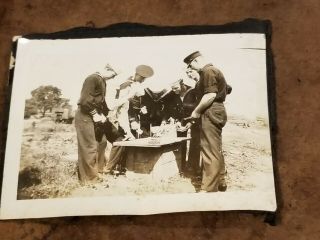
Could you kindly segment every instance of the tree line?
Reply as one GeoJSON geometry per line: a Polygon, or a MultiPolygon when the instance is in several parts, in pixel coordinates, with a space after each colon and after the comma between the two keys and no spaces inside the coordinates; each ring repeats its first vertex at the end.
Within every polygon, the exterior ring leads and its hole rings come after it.
{"type": "Polygon", "coordinates": [[[66,108],[70,107],[69,101],[71,101],[69,99],[65,98],[62,97],[62,94],[61,89],[51,85],[46,85],[48,86],[41,86],[31,91],[31,98],[25,100],[25,108],[24,117],[28,119],[31,115],[35,115],[39,113],[41,117],[44,117],[47,112],[52,112],[53,109],[58,107],[62,108],[66,108]]]}

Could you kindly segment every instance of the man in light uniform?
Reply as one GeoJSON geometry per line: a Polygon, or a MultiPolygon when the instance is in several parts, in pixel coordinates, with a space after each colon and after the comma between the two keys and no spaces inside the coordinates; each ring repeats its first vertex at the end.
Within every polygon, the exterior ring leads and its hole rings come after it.
{"type": "MultiPolygon", "coordinates": [[[[131,77],[120,85],[114,86],[107,89],[106,98],[106,102],[108,107],[111,111],[109,112],[108,117],[109,121],[118,129],[123,132],[124,138],[123,140],[128,139],[133,139],[135,138],[131,132],[128,114],[129,104],[130,99],[144,95],[144,89],[142,84],[145,80],[153,75],[153,70],[150,66],[144,65],[138,65],[136,69],[135,75],[131,77]]],[[[121,165],[120,170],[123,169],[124,162],[116,162],[112,160],[114,159],[109,159],[106,165],[106,170],[109,171],[113,169],[117,164],[121,165]]],[[[107,144],[100,144],[99,149],[100,152],[104,152],[107,144]]]]}

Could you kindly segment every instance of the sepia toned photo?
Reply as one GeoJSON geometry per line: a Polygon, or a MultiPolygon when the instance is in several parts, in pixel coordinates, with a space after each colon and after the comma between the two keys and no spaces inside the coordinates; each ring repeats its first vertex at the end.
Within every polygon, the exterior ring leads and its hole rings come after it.
{"type": "Polygon", "coordinates": [[[14,64],[14,72],[1,203],[1,218],[26,218],[83,215],[126,214],[150,214],[170,212],[224,210],[252,210],[275,211],[276,207],[268,102],[266,38],[264,34],[244,33],[208,34],[132,37],[115,37],[76,39],[30,39],[21,37],[17,41],[17,52],[14,64]]]}

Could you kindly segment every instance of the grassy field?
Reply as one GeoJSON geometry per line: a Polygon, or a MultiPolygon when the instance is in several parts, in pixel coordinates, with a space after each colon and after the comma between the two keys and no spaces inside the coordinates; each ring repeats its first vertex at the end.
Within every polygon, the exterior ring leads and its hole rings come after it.
{"type": "MultiPolygon", "coordinates": [[[[156,179],[150,174],[139,174],[131,172],[127,172],[126,176],[120,176],[104,175],[104,182],[88,186],[81,186],[78,181],[77,170],[77,143],[74,125],[70,124],[55,123],[50,117],[26,119],[23,134],[23,141],[21,149],[21,154],[18,193],[18,199],[33,199],[100,196],[117,195],[133,195],[195,192],[195,188],[191,183],[191,179],[175,175],[165,179],[156,179]]],[[[272,166],[268,129],[268,125],[261,119],[250,121],[244,119],[231,117],[223,132],[223,147],[228,175],[227,179],[228,191],[268,191],[273,189],[272,166]]],[[[111,150],[109,145],[106,154],[111,150]]],[[[166,157],[174,158],[173,154],[166,157]]]]}

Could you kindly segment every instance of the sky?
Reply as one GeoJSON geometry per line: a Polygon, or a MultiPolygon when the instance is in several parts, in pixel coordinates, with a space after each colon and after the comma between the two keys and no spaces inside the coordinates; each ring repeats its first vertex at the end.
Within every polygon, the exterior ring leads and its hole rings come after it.
{"type": "Polygon", "coordinates": [[[108,63],[120,72],[115,81],[123,81],[134,74],[136,66],[143,64],[150,65],[154,70],[154,75],[146,82],[146,86],[154,90],[160,90],[167,87],[173,82],[183,77],[186,83],[192,85],[193,81],[187,78],[183,61],[186,56],[197,50],[201,52],[207,61],[211,63],[222,71],[228,84],[232,86],[233,90],[226,100],[226,108],[229,115],[239,115],[249,118],[268,117],[267,104],[266,65],[265,36],[263,34],[206,34],[197,35],[142,37],[107,38],[60,40],[28,40],[23,38],[19,38],[14,77],[14,85],[24,88],[24,96],[21,96],[21,101],[31,97],[30,92],[41,85],[52,85],[61,89],[64,97],[69,98],[72,105],[76,106],[84,79],[89,75],[101,69],[108,63]]]}

